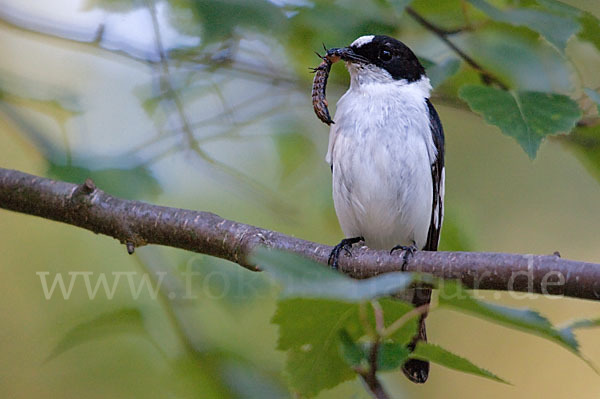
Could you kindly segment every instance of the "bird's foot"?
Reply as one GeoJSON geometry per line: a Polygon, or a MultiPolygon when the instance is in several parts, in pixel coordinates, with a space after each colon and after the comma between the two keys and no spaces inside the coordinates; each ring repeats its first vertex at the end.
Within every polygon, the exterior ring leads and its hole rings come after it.
{"type": "Polygon", "coordinates": [[[354,237],[352,238],[348,238],[342,239],[340,243],[335,246],[331,252],[328,259],[328,264],[332,269],[337,270],[338,268],[338,262],[340,253],[343,249],[348,255],[352,256],[350,249],[352,245],[361,241],[365,241],[363,237],[354,237]]]}
{"type": "Polygon", "coordinates": [[[414,254],[418,249],[416,248],[414,241],[412,244],[408,246],[402,245],[397,245],[391,249],[390,254],[394,254],[392,253],[397,250],[402,250],[403,252],[403,263],[401,269],[403,271],[404,271],[408,261],[414,254]]]}

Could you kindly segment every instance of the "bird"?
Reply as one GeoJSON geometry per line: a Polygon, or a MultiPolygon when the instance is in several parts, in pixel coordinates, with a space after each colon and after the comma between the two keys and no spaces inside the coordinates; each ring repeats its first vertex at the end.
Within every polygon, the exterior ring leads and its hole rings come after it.
{"type": "MultiPolygon", "coordinates": [[[[336,269],[341,250],[349,251],[352,245],[361,242],[371,249],[404,250],[406,264],[407,256],[418,250],[436,251],[438,246],[443,218],[445,173],[444,160],[444,132],[438,113],[429,99],[432,87],[423,66],[411,49],[399,40],[383,35],[366,35],[358,38],[348,47],[335,49],[334,53],[345,63],[350,75],[350,87],[337,103],[336,111],[330,129],[328,149],[326,157],[332,172],[332,189],[335,210],[345,238],[331,251],[330,264],[336,269]]],[[[408,379],[416,383],[424,383],[429,377],[429,362],[410,358],[401,368],[408,379]]],[[[417,287],[404,293],[416,308],[430,303],[431,288],[417,287]]],[[[413,351],[419,341],[426,341],[425,312],[420,317],[418,331],[408,348],[413,351]]]]}

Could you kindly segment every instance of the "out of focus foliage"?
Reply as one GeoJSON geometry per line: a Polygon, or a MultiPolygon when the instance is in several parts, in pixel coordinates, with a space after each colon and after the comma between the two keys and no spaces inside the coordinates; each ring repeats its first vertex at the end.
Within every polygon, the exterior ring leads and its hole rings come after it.
{"type": "MultiPolygon", "coordinates": [[[[291,118],[299,132],[307,129],[306,120],[290,115],[292,104],[281,108],[273,91],[235,102],[224,91],[236,81],[264,81],[282,89],[305,93],[310,80],[307,67],[319,63],[312,51],[320,49],[323,43],[330,46],[344,46],[360,35],[373,33],[386,34],[401,38],[406,34],[411,35],[415,52],[421,57],[436,88],[435,97],[437,102],[459,105],[461,100],[488,122],[499,127],[501,132],[514,138],[533,159],[543,139],[550,135],[570,133],[578,125],[597,125],[598,113],[584,106],[587,97],[597,102],[600,95],[578,71],[578,66],[566,51],[569,41],[588,42],[600,49],[600,22],[591,14],[555,0],[510,1],[505,4],[491,3],[485,0],[453,0],[444,2],[383,0],[366,2],[355,0],[335,1],[281,0],[277,1],[257,0],[175,0],[158,3],[134,0],[88,0],[83,8],[88,11],[101,10],[118,13],[147,10],[153,17],[156,48],[143,54],[163,74],[155,87],[138,88],[138,94],[145,109],[160,125],[179,118],[179,128],[162,136],[163,141],[169,136],[205,159],[209,156],[203,149],[204,140],[220,139],[204,135],[201,128],[216,124],[222,129],[215,135],[225,138],[238,134],[239,123],[251,123],[276,111],[289,123],[291,118]],[[475,68],[447,47],[443,52],[436,33],[415,24],[403,11],[410,5],[423,17],[440,28],[444,37],[452,41],[480,65],[475,68]],[[195,44],[165,46],[161,40],[157,3],[167,16],[170,27],[189,39],[196,38],[195,44]],[[198,97],[215,94],[220,101],[227,101],[227,107],[221,112],[214,111],[208,120],[191,118],[198,97]],[[236,110],[236,119],[247,110],[253,118],[240,122],[232,119],[231,110],[236,110]],[[222,126],[228,119],[232,125],[227,129],[222,126]],[[266,47],[259,46],[250,41],[263,42],[266,47]]],[[[39,98],[5,81],[2,88],[4,102],[36,102],[56,108],[64,108],[64,102],[39,98]]],[[[333,74],[333,83],[346,84],[344,74],[333,74]]],[[[107,46],[100,31],[96,40],[100,46],[107,46]]],[[[581,147],[576,139],[564,141],[575,148],[581,147]]],[[[65,106],[61,123],[65,122],[70,110],[65,106]]],[[[279,149],[286,151],[282,141],[278,139],[279,149]]],[[[282,162],[287,163],[290,157],[282,155],[282,162]]],[[[132,57],[145,58],[139,54],[131,52],[132,57]]],[[[596,164],[598,157],[586,157],[596,164]]],[[[79,167],[87,166],[73,162],[79,167]]]]}
{"type": "MultiPolygon", "coordinates": [[[[0,12],[0,28],[36,38],[47,52],[61,54],[53,67],[63,73],[56,82],[43,81],[36,73],[52,69],[45,63],[10,69],[10,60],[21,58],[8,53],[0,70],[0,119],[35,150],[48,176],[78,183],[91,176],[99,187],[115,195],[207,210],[229,209],[228,217],[304,235],[315,241],[332,241],[340,236],[331,202],[328,171],[322,160],[327,129],[312,114],[309,94],[312,76],[307,69],[321,61],[313,54],[324,46],[343,47],[364,34],[387,34],[405,41],[421,59],[435,88],[432,103],[482,118],[524,150],[523,157],[536,158],[543,140],[573,153],[600,182],[600,98],[597,61],[600,54],[600,22],[595,14],[555,0],[368,0],[84,0],[75,19],[58,22],[9,0],[0,12]],[[425,27],[409,14],[417,14],[437,27],[437,31],[425,27]],[[98,19],[87,26],[77,18],[82,16],[98,19]],[[181,197],[167,197],[169,190],[182,192],[181,197]],[[443,40],[453,42],[462,54],[450,48],[443,40]],[[74,46],[64,53],[56,44],[74,46]]],[[[358,283],[281,254],[258,255],[270,273],[281,282],[286,296],[275,304],[268,280],[219,260],[147,248],[136,251],[135,266],[105,256],[106,246],[95,248],[103,267],[135,267],[154,276],[153,287],[160,287],[158,299],[107,301],[102,305],[89,305],[86,299],[41,304],[84,316],[69,321],[39,362],[52,365],[71,355],[86,358],[85,344],[116,335],[131,337],[138,354],[121,371],[150,367],[144,388],[158,397],[277,398],[292,394],[327,395],[324,389],[338,386],[332,395],[365,395],[360,386],[337,385],[352,378],[366,365],[374,319],[370,300],[382,307],[387,327],[414,310],[405,304],[379,298],[413,281],[417,276],[392,276],[358,283]],[[274,353],[276,335],[287,360],[274,353]],[[266,321],[272,312],[276,329],[266,321]],[[189,300],[189,289],[199,295],[189,300]],[[366,305],[367,321],[360,316],[366,305]]],[[[584,320],[558,328],[538,312],[490,304],[448,283],[449,294],[439,299],[438,309],[452,309],[542,337],[584,358],[573,329],[598,325],[597,321],[584,320]]],[[[416,317],[408,318],[384,339],[379,367],[383,371],[396,371],[408,356],[423,358],[455,370],[500,382],[501,378],[434,343],[420,346],[412,355],[403,347],[416,329],[416,317]]],[[[440,247],[445,250],[474,250],[478,227],[469,226],[466,205],[449,202],[440,247]]],[[[331,105],[349,83],[341,64],[333,66],[328,91],[331,105]]],[[[77,370],[105,381],[112,362],[98,370],[77,370]]],[[[92,249],[69,248],[66,252],[82,251],[77,259],[89,261],[92,249]]],[[[468,183],[469,196],[485,179],[468,183]]],[[[73,364],[89,364],[89,360],[74,359],[73,364]]],[[[94,288],[109,289],[98,279],[94,288]]]]}

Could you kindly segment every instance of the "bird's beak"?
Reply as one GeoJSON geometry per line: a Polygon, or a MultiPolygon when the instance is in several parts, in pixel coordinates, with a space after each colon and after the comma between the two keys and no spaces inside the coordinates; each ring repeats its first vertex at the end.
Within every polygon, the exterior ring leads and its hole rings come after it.
{"type": "Polygon", "coordinates": [[[340,59],[347,62],[365,63],[369,60],[357,54],[349,47],[344,48],[332,48],[327,51],[327,56],[331,61],[335,62],[340,59]]]}

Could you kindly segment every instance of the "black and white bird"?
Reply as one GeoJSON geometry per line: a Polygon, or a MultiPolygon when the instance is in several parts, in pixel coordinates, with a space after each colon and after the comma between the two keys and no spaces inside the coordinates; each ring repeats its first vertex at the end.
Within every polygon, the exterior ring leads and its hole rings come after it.
{"type": "MultiPolygon", "coordinates": [[[[432,87],[423,67],[413,52],[400,41],[384,35],[369,35],[358,38],[349,47],[337,49],[351,76],[350,88],[339,100],[331,128],[326,159],[332,168],[334,205],[342,229],[346,238],[332,252],[332,262],[336,264],[341,249],[361,241],[371,249],[437,250],[443,217],[444,179],[444,134],[439,117],[429,98],[432,87]]],[[[413,359],[404,364],[403,371],[412,382],[422,383],[428,379],[429,362],[413,359]]],[[[431,289],[418,288],[411,291],[409,300],[417,307],[430,302],[431,289]]],[[[418,332],[410,346],[412,350],[419,340],[427,340],[423,314],[418,332]]]]}

